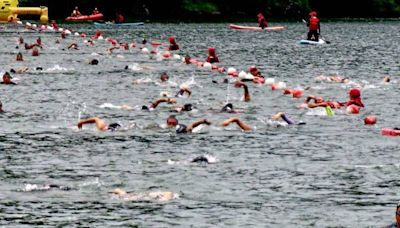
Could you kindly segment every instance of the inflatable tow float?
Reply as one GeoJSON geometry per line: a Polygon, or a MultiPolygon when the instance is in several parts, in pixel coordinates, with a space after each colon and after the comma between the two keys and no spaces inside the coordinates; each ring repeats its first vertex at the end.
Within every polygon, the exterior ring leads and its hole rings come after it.
{"type": "Polygon", "coordinates": [[[39,7],[18,7],[19,3],[18,0],[0,0],[0,23],[17,22],[18,20],[18,15],[40,15],[40,23],[43,24],[47,24],[48,22],[48,8],[43,6],[39,7]]]}

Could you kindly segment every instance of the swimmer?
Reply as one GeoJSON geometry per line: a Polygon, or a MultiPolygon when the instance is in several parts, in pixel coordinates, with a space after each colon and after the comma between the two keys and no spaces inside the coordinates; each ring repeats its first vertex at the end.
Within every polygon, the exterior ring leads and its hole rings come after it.
{"type": "Polygon", "coordinates": [[[38,37],[36,41],[36,43],[40,46],[42,46],[42,42],[40,37],[38,37]]]}
{"type": "Polygon", "coordinates": [[[305,105],[306,103],[308,108],[325,107],[329,106],[332,108],[337,109],[343,106],[344,104],[340,102],[334,101],[325,101],[323,98],[319,97],[312,96],[308,96],[305,100],[305,105]],[[310,103],[308,102],[312,101],[315,103],[310,103]]]}
{"type": "Polygon", "coordinates": [[[389,76],[386,76],[384,77],[382,82],[385,83],[389,83],[391,79],[390,78],[389,76]]]}
{"type": "Polygon", "coordinates": [[[277,120],[281,118],[288,124],[291,125],[295,124],[296,125],[303,125],[306,123],[301,121],[297,123],[291,119],[284,113],[282,112],[278,112],[278,113],[272,116],[273,121],[274,120],[277,120]]]}
{"type": "Polygon", "coordinates": [[[176,128],[176,133],[178,134],[187,133],[191,133],[193,129],[200,125],[204,124],[209,125],[212,123],[210,122],[206,119],[199,120],[192,123],[187,126],[183,124],[179,124],[179,122],[176,118],[175,115],[172,115],[167,118],[167,128],[176,128]]]}
{"type": "Polygon", "coordinates": [[[187,111],[188,112],[193,110],[193,105],[189,103],[188,104],[184,104],[183,106],[176,107],[171,111],[178,112],[183,112],[187,111]]]}
{"type": "Polygon", "coordinates": [[[0,113],[4,113],[5,111],[3,109],[3,105],[1,101],[0,102],[0,113]]]}
{"type": "Polygon", "coordinates": [[[219,111],[222,113],[228,113],[235,114],[241,112],[243,112],[243,110],[239,110],[235,109],[234,108],[232,103],[228,103],[219,111]]]}
{"type": "Polygon", "coordinates": [[[212,164],[217,162],[217,159],[214,157],[207,154],[203,154],[205,155],[201,155],[194,158],[189,161],[192,163],[201,163],[212,164]]]}
{"type": "Polygon", "coordinates": [[[17,70],[11,69],[10,70],[11,73],[22,74],[28,71],[30,69],[27,67],[21,67],[19,68],[15,69],[17,70]]]}
{"type": "Polygon", "coordinates": [[[37,47],[35,47],[37,46],[33,47],[32,52],[32,56],[39,56],[39,51],[37,47]]]}
{"type": "Polygon", "coordinates": [[[182,97],[186,94],[185,93],[189,96],[187,97],[190,97],[192,93],[189,87],[190,86],[183,85],[180,89],[175,96],[176,97],[182,97]]]}
{"type": "Polygon", "coordinates": [[[19,44],[24,44],[24,40],[22,36],[20,36],[18,40],[19,44]]]}
{"type": "Polygon", "coordinates": [[[99,61],[97,59],[93,59],[89,61],[89,65],[98,65],[99,61]]]}
{"type": "Polygon", "coordinates": [[[142,110],[153,110],[161,103],[166,103],[171,104],[176,103],[176,99],[172,98],[158,98],[160,99],[156,99],[149,104],[151,105],[147,106],[143,105],[142,108],[142,110]]]}
{"type": "Polygon", "coordinates": [[[349,100],[346,104],[346,106],[353,105],[359,106],[360,107],[364,107],[364,105],[361,100],[361,92],[359,89],[355,88],[354,88],[349,91],[349,100]]]}
{"type": "Polygon", "coordinates": [[[244,88],[244,100],[245,102],[249,102],[251,99],[249,91],[247,85],[240,81],[236,81],[235,83],[235,87],[239,88],[242,87],[244,88]]]}
{"type": "Polygon", "coordinates": [[[176,198],[178,198],[171,192],[155,192],[135,193],[128,193],[121,189],[117,188],[112,191],[112,192],[115,196],[116,195],[121,198],[125,201],[148,201],[165,202],[170,201],[176,198]]]}
{"type": "Polygon", "coordinates": [[[400,227],[400,203],[399,201],[396,208],[395,217],[396,221],[390,225],[389,226],[385,226],[385,228],[396,228],[400,227]]]}
{"type": "Polygon", "coordinates": [[[265,82],[265,78],[264,77],[255,65],[251,66],[250,66],[249,70],[250,74],[254,76],[255,77],[251,80],[255,83],[263,84],[265,82]]]}
{"type": "Polygon", "coordinates": [[[209,48],[208,51],[208,56],[206,60],[206,62],[213,63],[219,62],[219,60],[215,52],[215,48],[209,48]]]}
{"type": "Polygon", "coordinates": [[[8,73],[10,72],[5,72],[3,76],[3,80],[4,81],[0,82],[0,84],[11,85],[17,85],[17,83],[16,83],[12,81],[11,82],[12,76],[8,73]]]}
{"type": "Polygon", "coordinates": [[[167,82],[169,79],[169,77],[167,73],[165,72],[163,72],[160,77],[161,82],[167,82]]]}
{"type": "Polygon", "coordinates": [[[170,46],[169,46],[168,50],[171,51],[179,50],[179,46],[176,42],[175,36],[170,36],[172,37],[169,37],[170,46]]]}
{"type": "Polygon", "coordinates": [[[41,46],[36,43],[30,45],[26,43],[25,42],[24,46],[26,50],[29,50],[35,47],[38,47],[42,48],[42,46],[41,46]]]}
{"type": "Polygon", "coordinates": [[[16,57],[16,61],[23,61],[23,58],[22,53],[19,52],[16,57]]]}
{"type": "Polygon", "coordinates": [[[114,131],[118,130],[121,126],[121,125],[117,123],[113,123],[109,125],[107,125],[105,121],[97,117],[91,117],[93,118],[84,119],[79,121],[77,125],[77,127],[81,130],[83,125],[88,124],[94,123],[96,124],[96,128],[101,131],[114,131]]]}
{"type": "Polygon", "coordinates": [[[68,47],[68,49],[72,49],[79,50],[78,47],[79,46],[75,43],[71,43],[68,47]]]}
{"type": "Polygon", "coordinates": [[[187,54],[184,59],[185,64],[191,64],[191,57],[187,54]]]}
{"type": "Polygon", "coordinates": [[[341,76],[334,75],[328,76],[327,76],[322,75],[318,76],[314,79],[318,82],[322,81],[333,82],[342,83],[346,84],[350,82],[348,78],[341,77],[341,76]]]}
{"type": "Polygon", "coordinates": [[[230,125],[231,123],[235,123],[244,131],[251,131],[253,130],[251,126],[245,123],[238,118],[234,117],[236,118],[230,118],[223,121],[220,125],[222,127],[226,127],[230,125]]]}

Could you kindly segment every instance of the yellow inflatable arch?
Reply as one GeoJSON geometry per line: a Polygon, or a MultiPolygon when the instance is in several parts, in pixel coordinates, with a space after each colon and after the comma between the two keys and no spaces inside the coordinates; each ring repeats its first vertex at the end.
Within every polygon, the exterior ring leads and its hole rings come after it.
{"type": "Polygon", "coordinates": [[[48,8],[43,6],[39,7],[18,7],[19,3],[18,0],[0,0],[0,23],[15,22],[18,20],[18,15],[40,15],[40,21],[43,25],[48,23],[48,8]]]}

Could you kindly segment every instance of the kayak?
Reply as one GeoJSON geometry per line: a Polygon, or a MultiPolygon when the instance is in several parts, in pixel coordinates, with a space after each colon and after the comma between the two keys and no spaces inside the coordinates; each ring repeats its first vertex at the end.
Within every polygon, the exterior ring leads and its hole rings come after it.
{"type": "Polygon", "coordinates": [[[114,26],[140,26],[144,25],[144,22],[128,23],[102,23],[94,22],[94,25],[97,27],[114,26]]]}
{"type": "Polygon", "coordinates": [[[89,15],[85,15],[74,17],[68,17],[64,20],[69,21],[97,21],[102,19],[103,18],[103,14],[99,13],[100,14],[89,15]]]}
{"type": "Polygon", "coordinates": [[[274,31],[280,31],[284,29],[286,28],[284,26],[280,26],[266,27],[263,29],[261,27],[247,26],[243,26],[232,24],[230,24],[229,27],[233,29],[242,30],[257,30],[274,31]]]}
{"type": "Polygon", "coordinates": [[[305,39],[299,41],[300,44],[317,45],[324,44],[327,42],[323,41],[325,40],[319,39],[318,42],[309,40],[303,40],[305,39]]]}

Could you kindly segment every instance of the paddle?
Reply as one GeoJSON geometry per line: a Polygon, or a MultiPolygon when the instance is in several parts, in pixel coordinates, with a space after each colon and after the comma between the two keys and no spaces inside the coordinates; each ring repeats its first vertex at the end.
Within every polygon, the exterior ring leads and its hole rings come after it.
{"type": "MultiPolygon", "coordinates": [[[[330,44],[331,42],[327,40],[323,39],[325,42],[325,43],[330,44]]],[[[302,19],[302,22],[306,24],[307,24],[306,20],[304,19],[302,19]]],[[[319,36],[322,38],[323,38],[321,34],[319,32],[319,36]]]]}

